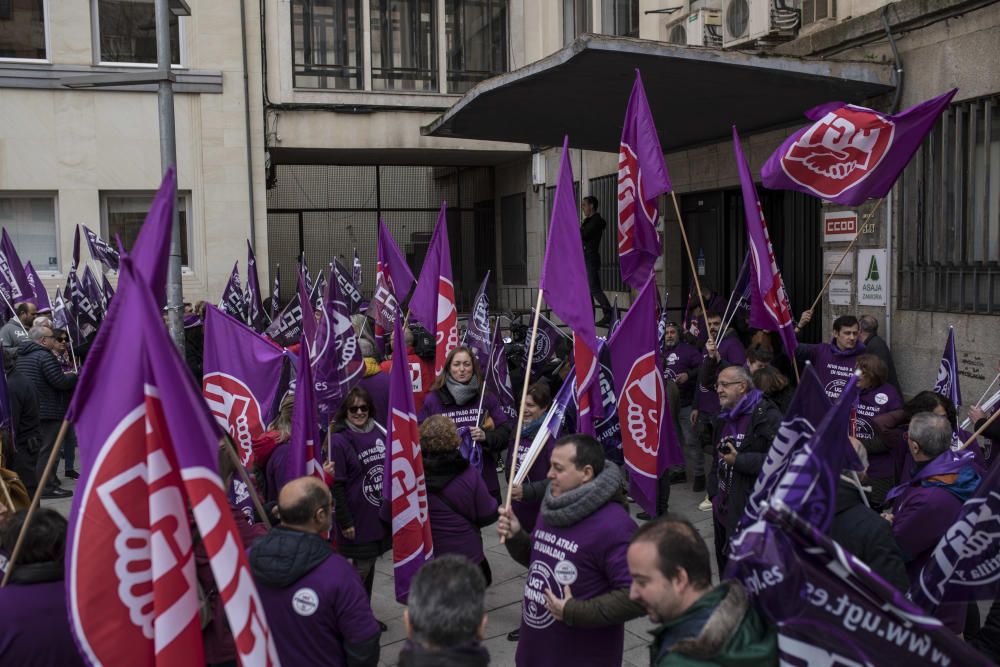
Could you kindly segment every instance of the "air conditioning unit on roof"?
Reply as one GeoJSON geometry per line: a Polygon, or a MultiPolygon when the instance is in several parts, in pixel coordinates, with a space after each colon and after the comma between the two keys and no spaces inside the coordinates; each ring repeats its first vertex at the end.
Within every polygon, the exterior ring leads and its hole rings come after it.
{"type": "Polygon", "coordinates": [[[792,39],[797,33],[801,20],[800,11],[785,0],[723,0],[722,18],[723,48],[733,48],[741,46],[753,47],[758,41],[762,46],[792,39]]]}
{"type": "Polygon", "coordinates": [[[686,23],[686,42],[688,46],[695,46],[721,48],[723,43],[721,12],[716,9],[699,9],[688,16],[686,23]]]}

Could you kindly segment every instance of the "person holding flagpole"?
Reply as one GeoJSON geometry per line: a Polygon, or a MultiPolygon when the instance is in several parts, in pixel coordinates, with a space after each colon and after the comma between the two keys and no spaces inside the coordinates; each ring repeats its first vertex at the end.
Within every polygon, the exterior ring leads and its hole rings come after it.
{"type": "Polygon", "coordinates": [[[443,369],[431,386],[419,416],[421,422],[433,415],[442,414],[451,418],[459,428],[469,427],[472,440],[482,448],[482,474],[490,494],[500,503],[500,487],[496,467],[496,462],[504,448],[508,445],[511,435],[509,420],[500,407],[497,397],[489,393],[484,394],[483,378],[475,353],[468,347],[458,346],[447,355],[443,369]]]}
{"type": "Polygon", "coordinates": [[[889,369],[883,360],[873,354],[864,354],[858,357],[857,368],[862,372],[857,384],[860,390],[856,410],[855,429],[855,438],[866,450],[868,459],[867,480],[872,489],[869,495],[869,500],[874,507],[881,507],[885,496],[894,484],[894,470],[892,454],[876,433],[874,426],[874,419],[882,414],[902,408],[902,401],[894,386],[889,381],[889,369]]]}

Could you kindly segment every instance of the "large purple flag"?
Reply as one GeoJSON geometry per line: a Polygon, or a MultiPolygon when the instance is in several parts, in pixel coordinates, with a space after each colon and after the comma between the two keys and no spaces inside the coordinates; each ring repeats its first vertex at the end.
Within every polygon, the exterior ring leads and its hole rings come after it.
{"type": "Polygon", "coordinates": [[[289,455],[286,464],[285,479],[289,480],[304,476],[314,476],[323,480],[321,441],[318,423],[316,401],[309,349],[310,345],[303,343],[296,364],[296,374],[289,455]]]}
{"type": "MultiPolygon", "coordinates": [[[[119,268],[120,257],[118,251],[100,237],[94,232],[84,225],[81,225],[86,236],[91,256],[102,264],[108,269],[117,271],[119,268]]],[[[79,227],[76,233],[79,234],[79,227]]]]}
{"type": "Polygon", "coordinates": [[[956,407],[961,405],[961,398],[956,346],[954,336],[954,328],[949,325],[949,332],[945,348],[940,362],[934,389],[935,393],[949,398],[956,407]]]}
{"type": "Polygon", "coordinates": [[[760,204],[735,125],[733,131],[734,152],[741,183],[748,242],[751,257],[750,268],[751,305],[750,326],[778,332],[790,359],[794,359],[797,343],[794,332],[793,318],[779,269],[777,265],[760,204]]]}
{"type": "Polygon", "coordinates": [[[885,196],[957,91],[953,90],[894,115],[836,101],[818,106],[804,113],[814,123],[793,133],[769,158],[762,169],[762,182],[766,188],[795,190],[846,206],[858,206],[868,199],[885,196]]]}
{"type": "Polygon", "coordinates": [[[31,261],[28,261],[24,267],[27,280],[32,293],[31,301],[35,304],[38,312],[48,312],[53,309],[44,285],[41,279],[34,268],[31,261]]]}
{"type": "Polygon", "coordinates": [[[525,463],[536,460],[539,452],[549,440],[555,441],[564,434],[563,430],[566,414],[573,401],[573,383],[566,381],[553,399],[552,403],[532,441],[529,443],[522,439],[518,449],[516,470],[512,471],[515,475],[514,484],[519,485],[523,483],[530,469],[525,463]]]}
{"type": "Polygon", "coordinates": [[[218,471],[219,433],[200,395],[190,386],[190,375],[162,323],[160,308],[150,289],[128,259],[123,256],[121,290],[100,337],[103,344],[93,347],[84,367],[67,418],[74,422],[79,438],[82,477],[74,495],[67,538],[65,579],[70,625],[85,661],[94,665],[204,664],[203,639],[199,622],[194,549],[194,529],[204,545],[242,665],[277,665],[278,656],[218,471]]]}
{"type": "Polygon", "coordinates": [[[172,166],[167,169],[130,253],[136,271],[140,273],[144,282],[150,286],[159,305],[163,307],[166,302],[166,280],[168,268],[168,253],[163,250],[169,248],[177,186],[175,168],[172,166]]]}
{"type": "MultiPolygon", "coordinates": [[[[552,361],[556,357],[559,344],[562,340],[570,341],[571,337],[567,335],[556,325],[543,315],[539,314],[535,345],[532,357],[533,371],[552,361]]],[[[526,361],[529,347],[525,344],[522,359],[526,361]]],[[[534,318],[534,308],[530,313],[534,318]]]]}
{"type": "Polygon", "coordinates": [[[489,297],[487,291],[491,271],[487,271],[474,300],[467,324],[463,345],[467,346],[476,351],[481,369],[485,369],[489,363],[491,347],[491,331],[489,317],[489,297]]]}
{"type": "Polygon", "coordinates": [[[263,338],[243,323],[211,305],[207,305],[205,311],[202,392],[213,416],[223,429],[228,431],[237,447],[243,464],[248,466],[252,459],[252,441],[264,433],[267,425],[274,416],[272,411],[283,368],[283,351],[263,338]]]}
{"type": "Polygon", "coordinates": [[[657,293],[652,274],[609,341],[615,384],[624,461],[629,470],[630,493],[644,509],[652,515],[656,513],[657,481],[669,466],[684,463],[677,435],[677,430],[668,408],[661,364],[657,351],[656,327],[657,293]]]}
{"type": "Polygon", "coordinates": [[[404,302],[415,282],[413,275],[383,220],[379,221],[375,286],[367,314],[372,317],[378,326],[386,330],[392,328],[400,307],[400,303],[404,302]]]}
{"type": "Polygon", "coordinates": [[[103,317],[103,312],[106,308],[104,301],[104,291],[89,266],[85,266],[83,278],[81,282],[81,286],[90,302],[93,306],[95,312],[99,318],[103,317]]]}
{"type": "Polygon", "coordinates": [[[275,268],[274,279],[271,294],[271,298],[269,318],[273,320],[276,318],[279,312],[280,296],[280,264],[277,264],[275,268]]]}
{"type": "Polygon", "coordinates": [[[938,605],[948,602],[995,599],[1000,585],[1000,466],[993,465],[988,475],[981,481],[975,494],[965,502],[956,522],[945,532],[931,556],[911,585],[908,595],[909,599],[932,613],[938,605]]]}
{"type": "Polygon", "coordinates": [[[333,264],[333,275],[338,283],[340,293],[344,298],[347,305],[349,314],[353,314],[359,312],[362,300],[362,296],[360,290],[360,284],[355,282],[353,277],[341,263],[335,258],[333,264]]]}
{"type": "Polygon", "coordinates": [[[218,307],[231,316],[245,322],[245,301],[241,285],[241,280],[238,269],[238,262],[235,262],[219,303],[218,307]]]}
{"type": "Polygon", "coordinates": [[[458,344],[457,312],[446,217],[446,204],[442,202],[437,223],[414,291],[409,303],[409,309],[413,319],[434,333],[436,343],[435,374],[440,374],[444,368],[446,357],[458,344]]]}
{"type": "Polygon", "coordinates": [[[267,327],[268,319],[263,308],[254,251],[248,239],[247,244],[247,278],[245,300],[246,307],[245,320],[254,331],[261,332],[267,327]]]}
{"type": "Polygon", "coordinates": [[[659,140],[638,69],[636,69],[636,78],[627,106],[619,150],[617,228],[618,250],[623,281],[636,290],[641,289],[652,272],[656,258],[662,254],[661,243],[656,228],[658,220],[657,196],[672,189],[659,140]]]}
{"type": "Polygon", "coordinates": [[[600,386],[604,416],[596,420],[595,427],[595,436],[601,444],[605,453],[605,457],[620,466],[625,464],[623,452],[621,425],[618,413],[613,366],[608,341],[599,339],[599,372],[598,381],[600,386]]]}
{"type": "Polygon", "coordinates": [[[319,413],[328,420],[332,419],[343,398],[360,378],[364,368],[364,362],[350,318],[349,307],[340,291],[338,281],[331,278],[327,284],[325,297],[315,336],[310,351],[316,399],[319,413]]]}
{"type": "Polygon", "coordinates": [[[516,421],[517,417],[516,405],[510,380],[508,363],[503,338],[498,324],[494,330],[487,363],[483,371],[485,377],[484,382],[484,392],[491,393],[497,397],[501,411],[510,419],[516,421]]]}
{"type": "MultiPolygon", "coordinates": [[[[383,506],[391,517],[395,596],[398,602],[405,604],[412,579],[421,566],[434,557],[427,491],[419,439],[419,432],[413,397],[413,387],[404,345],[395,345],[393,351],[393,363],[390,371],[389,392],[389,417],[387,421],[387,439],[390,444],[386,451],[383,480],[383,506]]],[[[395,318],[393,340],[403,340],[402,319],[395,318]]]]}
{"type": "Polygon", "coordinates": [[[11,304],[15,305],[18,303],[30,300],[33,295],[21,261],[13,244],[5,228],[4,228],[0,237],[0,275],[10,288],[11,304]]]}
{"type": "Polygon", "coordinates": [[[600,389],[597,381],[598,369],[598,349],[591,296],[588,285],[574,194],[572,168],[569,162],[568,135],[564,140],[562,156],[541,276],[540,287],[550,308],[574,333],[575,387],[578,408],[577,427],[580,432],[594,435],[594,424],[595,410],[601,411],[600,389]]]}

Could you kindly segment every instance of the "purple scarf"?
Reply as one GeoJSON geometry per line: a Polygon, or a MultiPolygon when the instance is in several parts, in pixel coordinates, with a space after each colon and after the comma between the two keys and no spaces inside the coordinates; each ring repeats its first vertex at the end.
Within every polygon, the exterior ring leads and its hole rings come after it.
{"type": "MultiPolygon", "coordinates": [[[[719,413],[719,418],[725,422],[720,439],[731,438],[737,441],[733,447],[739,451],[742,440],[737,437],[744,434],[749,425],[752,413],[763,397],[763,393],[757,389],[752,389],[739,400],[731,409],[719,413]]],[[[717,517],[721,522],[726,514],[726,504],[734,470],[718,455],[718,476],[719,492],[713,500],[713,505],[717,517]]]]}

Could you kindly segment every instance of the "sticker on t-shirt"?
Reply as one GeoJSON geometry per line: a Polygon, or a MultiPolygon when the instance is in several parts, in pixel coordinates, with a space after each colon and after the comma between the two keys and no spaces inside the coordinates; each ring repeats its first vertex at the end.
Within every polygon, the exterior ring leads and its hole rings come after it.
{"type": "Polygon", "coordinates": [[[874,399],[877,404],[881,405],[885,405],[888,401],[888,396],[884,393],[880,392],[875,395],[874,399]]]}
{"type": "Polygon", "coordinates": [[[316,612],[318,608],[318,595],[313,589],[306,587],[298,590],[294,593],[292,600],[292,605],[295,612],[302,616],[310,616],[316,612]]]}
{"type": "Polygon", "coordinates": [[[561,585],[571,585],[577,580],[577,569],[575,565],[568,560],[562,560],[557,563],[554,570],[554,576],[557,582],[561,585]]]}
{"type": "Polygon", "coordinates": [[[558,586],[555,574],[547,564],[541,561],[535,560],[531,565],[525,585],[523,607],[523,620],[529,626],[535,629],[544,629],[553,623],[554,619],[547,607],[545,592],[550,589],[557,597],[562,598],[562,587],[558,586]]]}
{"type": "Polygon", "coordinates": [[[362,482],[362,492],[367,502],[374,507],[380,507],[383,496],[383,473],[384,469],[382,464],[376,464],[368,469],[362,482]]]}

